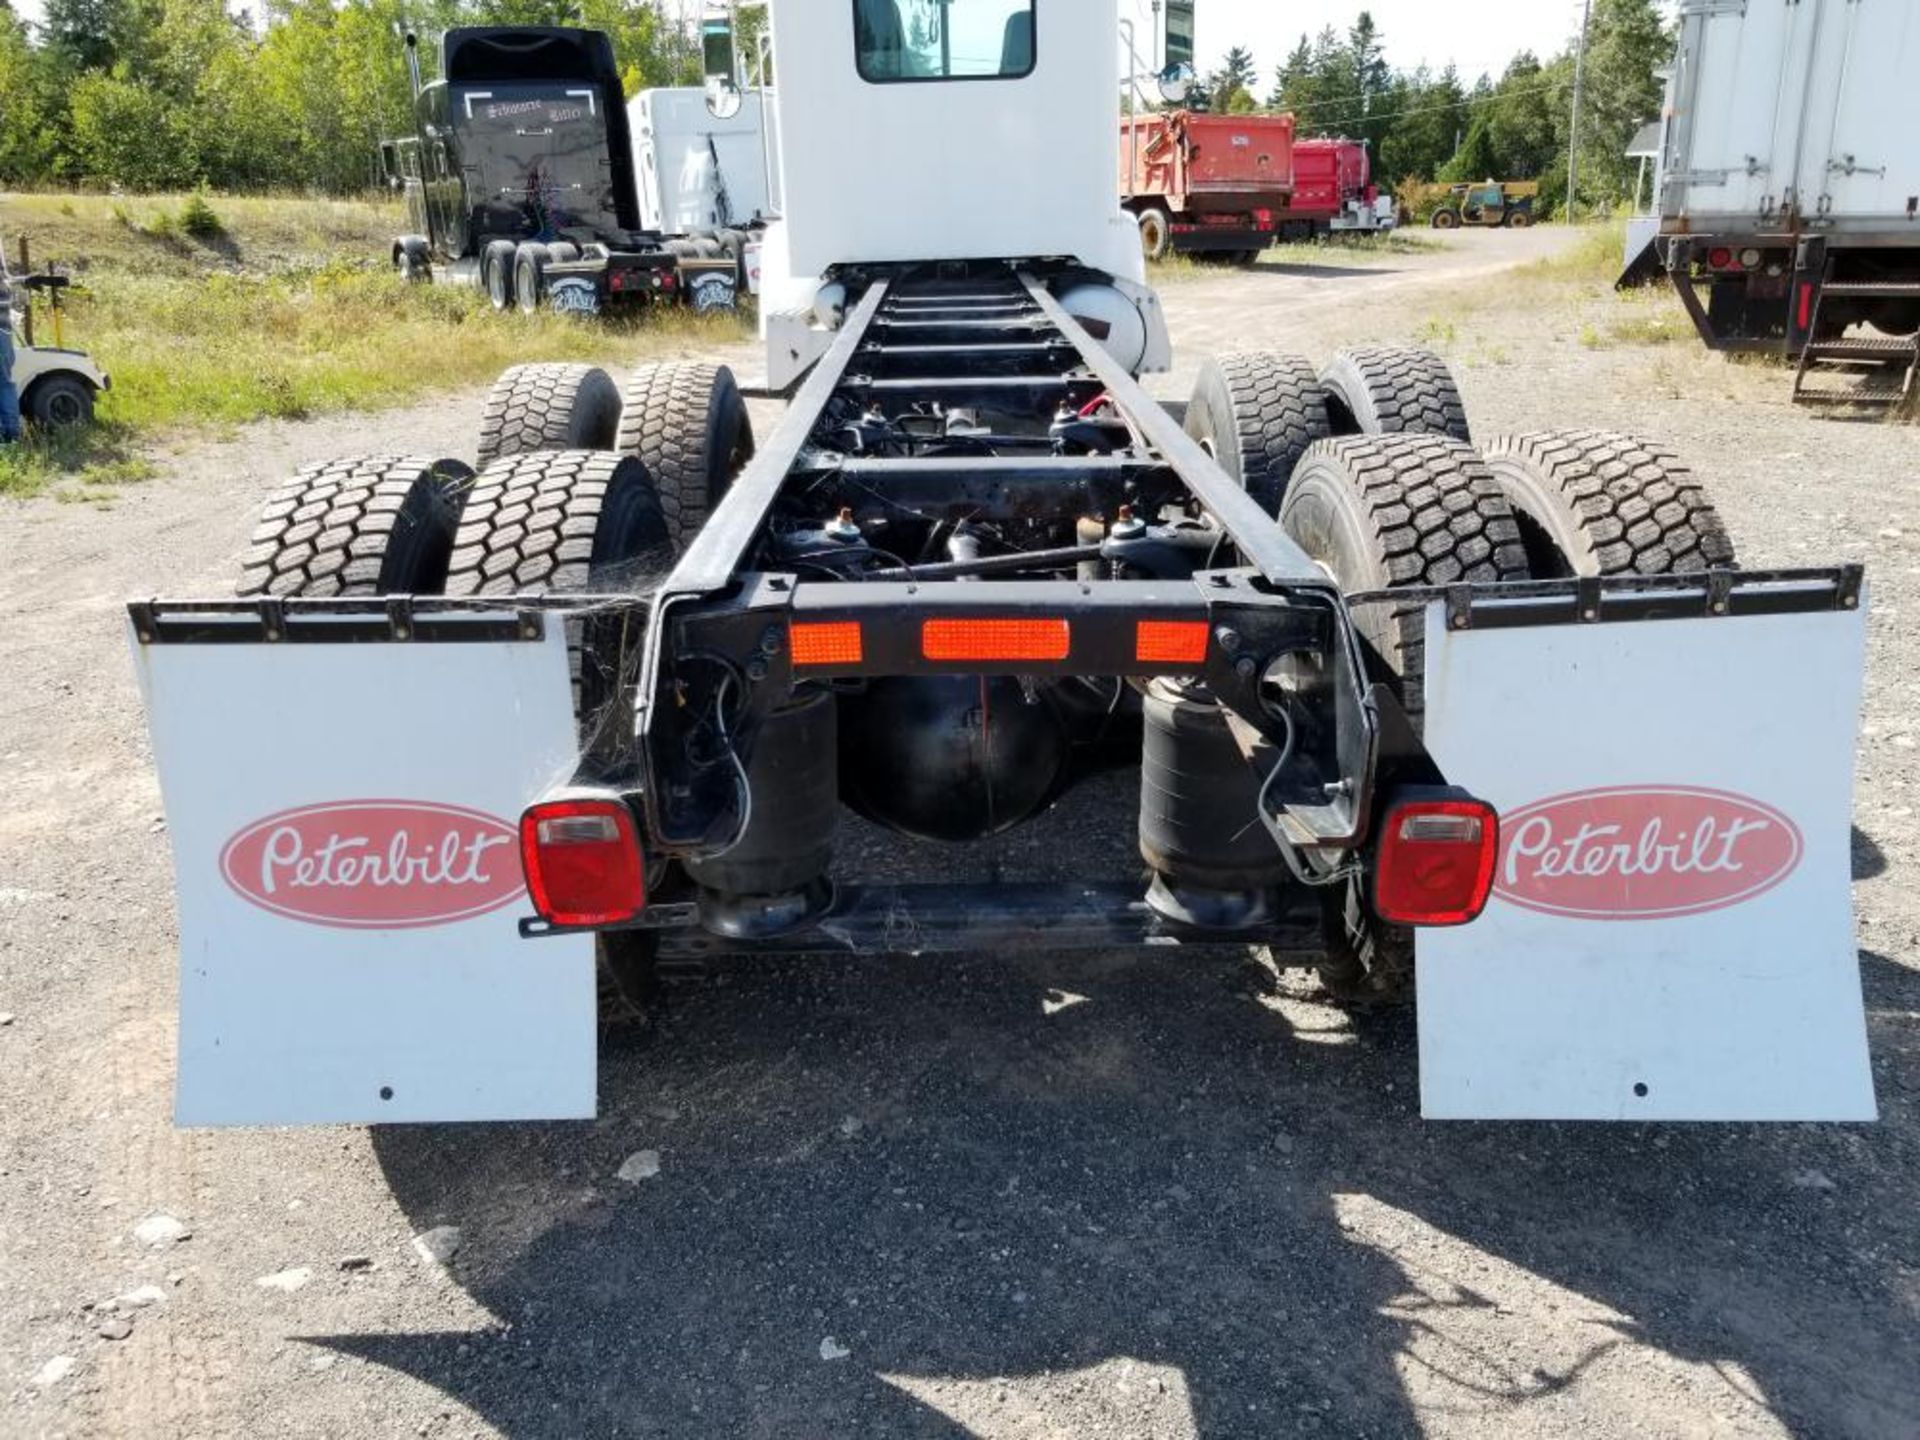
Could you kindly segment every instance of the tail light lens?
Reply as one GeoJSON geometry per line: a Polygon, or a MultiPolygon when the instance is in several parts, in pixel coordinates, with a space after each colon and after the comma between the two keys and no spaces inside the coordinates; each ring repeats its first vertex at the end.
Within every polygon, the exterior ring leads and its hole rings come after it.
{"type": "Polygon", "coordinates": [[[629,807],[619,798],[575,798],[555,799],[531,806],[521,817],[520,832],[522,862],[530,896],[539,915],[552,924],[571,927],[597,927],[623,923],[636,917],[646,905],[644,860],[629,807]]]}
{"type": "Polygon", "coordinates": [[[1492,888],[1498,851],[1499,825],[1497,813],[1485,802],[1458,796],[1442,798],[1413,798],[1395,802],[1388,811],[1375,867],[1373,909],[1380,918],[1393,924],[1423,927],[1449,927],[1470,923],[1484,910],[1492,888]]]}
{"type": "Polygon", "coordinates": [[[936,619],[924,621],[922,632],[922,652],[925,659],[937,662],[1058,662],[1067,660],[1071,650],[1070,623],[1064,619],[936,619]]]}

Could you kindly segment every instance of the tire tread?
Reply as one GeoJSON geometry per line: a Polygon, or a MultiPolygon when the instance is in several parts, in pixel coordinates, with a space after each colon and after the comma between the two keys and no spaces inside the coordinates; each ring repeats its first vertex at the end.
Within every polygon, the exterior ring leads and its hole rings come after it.
{"type": "Polygon", "coordinates": [[[1497,439],[1486,454],[1496,475],[1510,467],[1524,468],[1544,488],[1558,496],[1581,542],[1589,548],[1583,558],[1599,576],[1695,573],[1735,565],[1735,547],[1702,483],[1675,453],[1658,444],[1619,433],[1587,429],[1530,433],[1497,439]]]}

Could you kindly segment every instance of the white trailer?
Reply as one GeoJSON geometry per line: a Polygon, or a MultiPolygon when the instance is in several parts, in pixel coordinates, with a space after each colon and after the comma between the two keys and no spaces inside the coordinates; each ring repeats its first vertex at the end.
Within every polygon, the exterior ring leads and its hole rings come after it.
{"type": "Polygon", "coordinates": [[[1831,361],[1892,366],[1895,372],[1878,390],[1895,399],[1910,386],[1920,314],[1920,92],[1920,9],[1907,0],[1811,0],[1785,5],[1685,0],[1669,90],[1662,149],[1659,253],[1707,344],[1724,349],[1756,349],[1803,356],[1803,370],[1831,361]]]}

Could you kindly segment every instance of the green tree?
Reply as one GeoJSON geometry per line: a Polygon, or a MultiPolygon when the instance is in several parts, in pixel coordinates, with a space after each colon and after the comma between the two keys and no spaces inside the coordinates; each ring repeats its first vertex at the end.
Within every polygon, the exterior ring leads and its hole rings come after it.
{"type": "Polygon", "coordinates": [[[63,93],[46,55],[30,46],[28,28],[5,0],[0,0],[0,185],[23,185],[51,179],[60,154],[57,137],[66,129],[65,106],[57,97],[63,93]]]}
{"type": "Polygon", "coordinates": [[[1211,108],[1216,111],[1226,112],[1236,91],[1250,91],[1256,82],[1258,71],[1251,52],[1244,47],[1236,46],[1229,50],[1221,67],[1208,79],[1207,86],[1211,108]]]}
{"type": "Polygon", "coordinates": [[[1493,154],[1495,171],[1502,179],[1535,179],[1553,167],[1564,146],[1566,126],[1565,111],[1555,100],[1563,83],[1570,88],[1570,61],[1557,61],[1550,71],[1530,52],[1523,52],[1510,63],[1483,112],[1487,141],[1493,154]]]}
{"type": "Polygon", "coordinates": [[[1659,115],[1664,93],[1654,71],[1672,57],[1673,39],[1654,0],[1596,0],[1588,42],[1587,73],[1580,136],[1581,205],[1624,202],[1635,171],[1623,152],[1638,128],[1659,115]]]}
{"type": "Polygon", "coordinates": [[[137,61],[142,58],[142,44],[149,21],[142,0],[46,0],[40,31],[50,56],[72,71],[104,70],[121,61],[137,61]]]}
{"type": "Polygon", "coordinates": [[[1380,146],[1381,173],[1395,177],[1432,178],[1452,159],[1464,139],[1469,123],[1467,100],[1454,67],[1450,65],[1437,77],[1424,67],[1398,78],[1391,97],[1392,127],[1380,146]]]}

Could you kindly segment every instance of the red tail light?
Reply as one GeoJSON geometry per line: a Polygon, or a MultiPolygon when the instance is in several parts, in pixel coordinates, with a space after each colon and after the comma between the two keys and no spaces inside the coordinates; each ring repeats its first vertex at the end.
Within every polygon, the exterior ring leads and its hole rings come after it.
{"type": "Polygon", "coordinates": [[[934,619],[923,622],[921,651],[926,659],[937,662],[1057,662],[1067,660],[1071,649],[1070,623],[1064,619],[934,619]]]}
{"type": "Polygon", "coordinates": [[[1206,621],[1139,621],[1136,634],[1136,661],[1143,664],[1191,664],[1197,667],[1205,664],[1210,640],[1210,628],[1206,621]]]}
{"type": "Polygon", "coordinates": [[[1400,926],[1449,927],[1471,923],[1484,909],[1492,889],[1498,850],[1499,825],[1497,813],[1486,803],[1468,798],[1414,798],[1393,804],[1387,815],[1374,872],[1374,910],[1381,919],[1400,926]]]}
{"type": "Polygon", "coordinates": [[[543,802],[530,807],[520,819],[521,857],[530,895],[538,914],[552,924],[573,927],[607,926],[632,920],[646,905],[644,862],[632,814],[620,799],[570,798],[543,802]]]}

